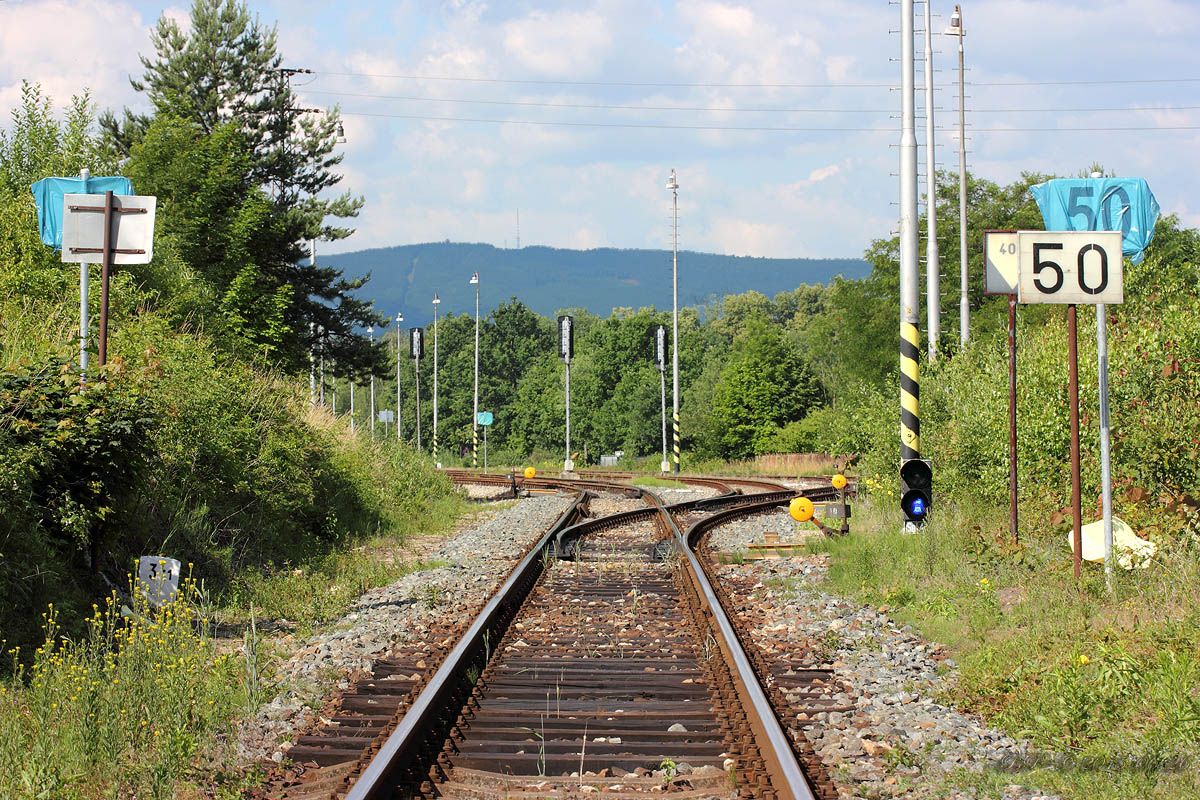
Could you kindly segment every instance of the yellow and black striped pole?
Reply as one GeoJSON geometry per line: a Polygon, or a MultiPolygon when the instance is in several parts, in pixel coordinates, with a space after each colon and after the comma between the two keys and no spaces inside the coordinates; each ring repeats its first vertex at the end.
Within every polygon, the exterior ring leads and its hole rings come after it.
{"type": "MultiPolygon", "coordinates": [[[[901,466],[906,460],[920,458],[919,432],[919,303],[917,150],[915,131],[915,99],[913,46],[914,28],[913,10],[914,0],[901,0],[901,120],[900,163],[899,319],[900,327],[900,444],[901,466]]],[[[931,297],[928,302],[937,303],[939,298],[931,297]]]]}
{"type": "Polygon", "coordinates": [[[681,453],[680,434],[680,422],[678,410],[673,411],[673,465],[675,474],[680,472],[680,457],[681,453]]]}
{"type": "Polygon", "coordinates": [[[901,413],[900,418],[901,460],[920,458],[919,377],[919,330],[916,325],[910,322],[901,322],[900,358],[900,395],[901,413]]]}

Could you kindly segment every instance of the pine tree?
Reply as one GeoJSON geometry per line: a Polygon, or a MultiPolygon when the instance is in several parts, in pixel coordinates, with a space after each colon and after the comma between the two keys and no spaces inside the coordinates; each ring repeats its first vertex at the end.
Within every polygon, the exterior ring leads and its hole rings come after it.
{"type": "MultiPolygon", "coordinates": [[[[289,370],[304,367],[309,350],[320,345],[346,375],[383,370],[383,353],[355,330],[387,322],[369,303],[353,295],[367,279],[346,280],[340,271],[308,263],[309,240],[335,241],[352,235],[353,229],[336,222],[356,217],[364,201],[348,192],[330,198],[326,193],[342,180],[334,170],[343,158],[336,150],[340,121],[336,109],[326,112],[301,108],[290,81],[297,70],[284,68],[274,27],[265,27],[240,0],[194,0],[187,32],[164,14],[152,34],[155,55],[142,57],[144,76],[130,81],[135,90],[145,93],[154,108],[151,116],[105,113],[100,122],[110,148],[123,158],[136,157],[156,118],[174,121],[197,140],[228,136],[231,128],[246,150],[239,200],[254,192],[262,192],[268,208],[250,237],[242,237],[238,268],[209,276],[231,328],[289,370]],[[326,332],[322,342],[315,341],[319,330],[326,332]]],[[[202,259],[229,265],[224,255],[207,254],[202,259]]],[[[170,186],[155,189],[170,193],[170,186]]]]}

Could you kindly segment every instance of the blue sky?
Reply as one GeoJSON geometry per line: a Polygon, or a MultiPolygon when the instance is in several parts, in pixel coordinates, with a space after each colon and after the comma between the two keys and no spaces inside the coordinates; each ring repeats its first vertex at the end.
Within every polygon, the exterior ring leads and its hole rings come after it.
{"type": "MultiPolygon", "coordinates": [[[[414,2],[259,0],[250,5],[267,23],[277,23],[286,64],[316,71],[296,82],[306,105],[343,108],[347,136],[344,185],[368,200],[355,236],[335,248],[343,250],[445,239],[515,244],[519,209],[521,243],[568,247],[669,247],[671,198],[663,186],[672,166],[680,172],[680,247],[742,256],[855,256],[896,227],[899,52],[899,7],[882,0],[723,2],[414,2]]],[[[1120,175],[1145,176],[1164,208],[1200,226],[1195,176],[1200,172],[1200,129],[1200,85],[1200,2],[1193,0],[979,1],[965,4],[969,167],[983,177],[1007,183],[1025,170],[1072,174],[1096,160],[1120,175]]],[[[102,108],[141,104],[127,83],[149,46],[148,30],[162,12],[184,19],[186,6],[127,0],[7,0],[0,3],[0,108],[12,108],[22,77],[32,78],[61,100],[87,85],[102,108]]],[[[936,36],[938,166],[957,170],[956,56],[951,37],[936,36]]],[[[944,29],[954,4],[934,2],[935,32],[944,29]]]]}

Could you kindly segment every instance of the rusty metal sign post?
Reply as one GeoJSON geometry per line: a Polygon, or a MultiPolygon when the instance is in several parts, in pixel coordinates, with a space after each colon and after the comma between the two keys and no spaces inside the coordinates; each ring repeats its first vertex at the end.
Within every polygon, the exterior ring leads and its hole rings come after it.
{"type": "Polygon", "coordinates": [[[101,273],[101,291],[98,339],[98,365],[103,368],[107,363],[107,343],[110,275],[113,264],[148,264],[153,256],[153,242],[156,196],[115,195],[111,190],[102,195],[78,194],[65,194],[62,236],[62,262],[67,263],[94,263],[96,254],[100,255],[101,273]]]}
{"type": "Polygon", "coordinates": [[[1016,389],[1017,363],[1016,336],[1016,311],[1019,267],[1017,231],[984,231],[985,264],[986,270],[985,294],[1008,296],[1008,351],[1009,429],[1009,467],[1010,537],[1015,544],[1019,541],[1018,524],[1017,426],[1016,389]]]}
{"type": "Polygon", "coordinates": [[[1080,578],[1082,557],[1082,519],[1080,453],[1077,325],[1077,305],[1123,302],[1123,270],[1122,235],[1120,231],[1023,231],[1018,233],[1019,299],[1020,303],[1067,304],[1070,433],[1073,525],[1072,545],[1074,576],[1080,578]]]}

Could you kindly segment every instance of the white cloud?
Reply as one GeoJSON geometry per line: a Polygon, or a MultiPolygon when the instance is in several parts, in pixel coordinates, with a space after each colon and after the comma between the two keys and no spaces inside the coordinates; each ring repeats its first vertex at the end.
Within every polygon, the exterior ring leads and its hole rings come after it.
{"type": "Polygon", "coordinates": [[[808,177],[809,184],[817,183],[838,174],[841,170],[840,164],[830,164],[813,170],[808,177]]]}
{"type": "Polygon", "coordinates": [[[134,102],[135,96],[128,81],[131,71],[141,72],[134,53],[149,49],[149,25],[131,5],[121,2],[102,4],[80,0],[45,0],[41,2],[0,4],[0,107],[9,109],[19,104],[21,79],[27,79],[42,85],[44,91],[60,106],[85,89],[90,90],[93,101],[101,108],[122,106],[134,102]]]}
{"type": "Polygon", "coordinates": [[[583,250],[592,249],[603,246],[605,239],[597,232],[590,227],[584,226],[575,230],[570,237],[570,248],[583,250]]]}
{"type": "MultiPolygon", "coordinates": [[[[873,237],[888,235],[896,214],[896,94],[885,87],[897,80],[899,7],[860,0],[797,4],[792,0],[592,0],[523,4],[457,0],[433,3],[369,0],[341,9],[313,0],[250,0],[266,24],[278,23],[284,59],[321,72],[302,94],[305,106],[343,105],[347,136],[344,187],[367,197],[357,236],[331,247],[343,249],[450,238],[512,242],[517,205],[522,209],[523,241],[568,246],[670,246],[670,193],[663,187],[671,166],[679,168],[682,247],[777,256],[857,255],[873,237]],[[393,118],[387,115],[674,125],[887,128],[889,133],[742,132],[475,123],[393,118]],[[400,79],[399,75],[662,83],[658,86],[608,86],[400,79]],[[635,106],[635,110],[454,103],[448,100],[635,106]],[[872,113],[828,113],[838,108],[880,109],[872,113]],[[831,84],[885,84],[869,88],[827,87],[831,84]],[[352,95],[438,98],[438,102],[352,95]],[[746,108],[791,108],[805,111],[750,111],[746,108]]],[[[985,0],[968,9],[970,92],[969,169],[1004,184],[1024,170],[1071,173],[1096,159],[1122,174],[1142,174],[1150,181],[1167,212],[1179,209],[1188,223],[1200,222],[1187,177],[1200,169],[1200,139],[1194,132],[1062,133],[1017,130],[1044,126],[1196,125],[1200,114],[1166,108],[1190,103],[1192,84],[989,86],[985,82],[1200,76],[1200,3],[1189,0],[985,0]],[[1096,106],[1154,106],[1151,112],[985,113],[976,109],[1085,108],[1096,106]],[[1029,30],[1067,32],[1046,48],[1029,30]]],[[[148,31],[160,11],[147,0],[12,0],[0,3],[0,116],[15,103],[22,75],[41,81],[59,104],[87,85],[102,108],[143,103],[128,86],[128,74],[141,72],[136,55],[150,51],[148,31]]],[[[943,130],[956,127],[955,69],[948,39],[940,40],[938,62],[943,89],[938,121],[943,130]]],[[[956,135],[939,132],[939,164],[957,169],[956,135]]],[[[186,22],[182,0],[169,0],[168,16],[186,22]]]]}
{"type": "Polygon", "coordinates": [[[776,254],[787,250],[785,246],[790,237],[787,228],[781,223],[765,222],[746,219],[724,217],[715,221],[704,239],[710,248],[716,252],[733,255],[753,255],[776,254]]]}
{"type": "Polygon", "coordinates": [[[462,198],[465,202],[475,204],[484,198],[488,183],[487,175],[480,169],[469,169],[462,172],[462,198]]]}
{"type": "Polygon", "coordinates": [[[596,11],[566,11],[554,12],[536,11],[523,18],[507,22],[503,27],[502,39],[505,51],[523,65],[538,73],[554,76],[574,76],[591,74],[601,65],[612,45],[609,21],[596,11]]]}

